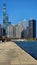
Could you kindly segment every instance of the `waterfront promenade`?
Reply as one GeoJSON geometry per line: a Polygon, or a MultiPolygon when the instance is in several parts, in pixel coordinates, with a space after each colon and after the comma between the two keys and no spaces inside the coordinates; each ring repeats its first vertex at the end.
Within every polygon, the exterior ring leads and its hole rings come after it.
{"type": "Polygon", "coordinates": [[[2,42],[4,43],[0,42],[0,65],[37,65],[37,60],[36,60],[31,56],[19,47],[13,42],[2,42]]]}

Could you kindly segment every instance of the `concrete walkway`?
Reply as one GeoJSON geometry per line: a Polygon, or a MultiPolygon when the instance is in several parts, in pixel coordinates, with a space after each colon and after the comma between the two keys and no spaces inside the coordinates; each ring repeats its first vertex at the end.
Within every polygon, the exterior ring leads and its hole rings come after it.
{"type": "Polygon", "coordinates": [[[1,44],[0,42],[0,65],[37,65],[37,60],[36,60],[27,53],[24,51],[13,42],[5,42],[1,44]]]}

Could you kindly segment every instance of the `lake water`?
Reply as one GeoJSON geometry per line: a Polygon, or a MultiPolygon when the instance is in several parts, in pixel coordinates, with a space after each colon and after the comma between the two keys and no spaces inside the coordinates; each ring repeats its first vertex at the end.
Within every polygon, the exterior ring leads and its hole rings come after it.
{"type": "Polygon", "coordinates": [[[16,44],[29,54],[34,58],[37,60],[37,41],[26,41],[28,42],[22,41],[15,41],[16,44]]]}

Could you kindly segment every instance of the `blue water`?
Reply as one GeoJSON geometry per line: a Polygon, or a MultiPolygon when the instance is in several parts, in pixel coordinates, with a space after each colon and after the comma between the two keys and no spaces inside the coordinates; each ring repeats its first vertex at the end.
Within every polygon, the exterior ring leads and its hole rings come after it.
{"type": "Polygon", "coordinates": [[[29,54],[34,58],[37,60],[37,41],[28,41],[30,42],[26,41],[28,42],[22,41],[15,41],[16,44],[29,54]]]}

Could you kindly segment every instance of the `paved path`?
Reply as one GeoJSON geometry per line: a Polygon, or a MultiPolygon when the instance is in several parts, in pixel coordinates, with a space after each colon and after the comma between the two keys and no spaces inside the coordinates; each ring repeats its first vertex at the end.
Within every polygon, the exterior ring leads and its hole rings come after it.
{"type": "Polygon", "coordinates": [[[28,54],[19,47],[13,42],[5,42],[1,44],[0,42],[0,65],[37,65],[37,60],[36,60],[33,58],[28,54]]]}

